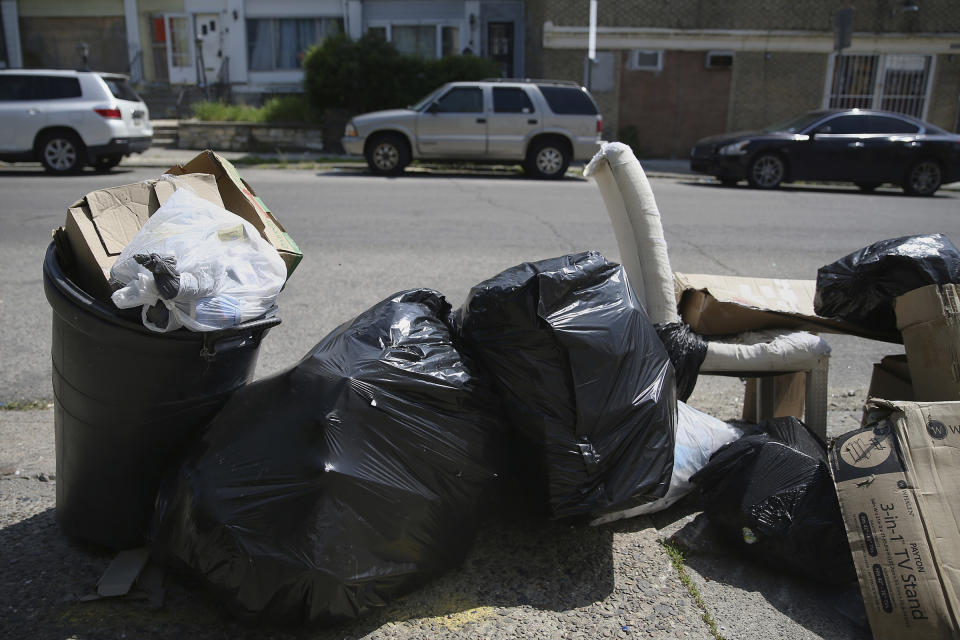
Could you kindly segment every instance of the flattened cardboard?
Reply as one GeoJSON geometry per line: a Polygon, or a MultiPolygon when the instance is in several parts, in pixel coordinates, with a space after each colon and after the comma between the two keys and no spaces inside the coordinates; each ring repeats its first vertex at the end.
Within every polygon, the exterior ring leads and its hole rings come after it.
{"type": "MultiPolygon", "coordinates": [[[[74,268],[71,274],[79,286],[92,296],[104,302],[109,300],[112,290],[109,284],[110,270],[122,250],[132,239],[147,220],[172,194],[175,188],[170,182],[152,180],[95,191],[88,194],[68,208],[65,226],[67,240],[74,259],[74,268]]],[[[222,207],[223,203],[218,192],[215,178],[211,175],[196,174],[182,177],[185,185],[207,200],[222,207]]]]}
{"type": "Polygon", "coordinates": [[[876,640],[945,640],[960,637],[960,526],[960,411],[959,402],[919,403],[872,400],[865,406],[867,428],[851,432],[836,439],[830,453],[830,463],[870,625],[876,640]]]}
{"type": "Polygon", "coordinates": [[[912,401],[915,399],[906,354],[884,356],[880,363],[873,364],[873,372],[867,396],[871,398],[879,398],[890,400],[912,401]]]}
{"type": "Polygon", "coordinates": [[[960,301],[956,285],[948,284],[943,286],[933,285],[920,288],[898,297],[895,302],[897,325],[902,335],[907,356],[914,397],[917,401],[939,401],[960,400],[960,316],[960,301]]]}
{"type": "Polygon", "coordinates": [[[815,280],[778,279],[675,273],[675,287],[681,318],[696,332],[702,335],[729,335],[748,331],[768,329],[787,329],[848,334],[891,342],[900,342],[899,333],[885,334],[867,330],[845,321],[816,315],[813,304],[816,287],[815,280]]]}
{"type": "Polygon", "coordinates": [[[239,173],[229,161],[212,151],[206,149],[184,165],[178,165],[165,172],[174,175],[182,175],[196,173],[210,174],[215,176],[224,207],[252,224],[271,245],[275,247],[286,265],[288,279],[302,258],[302,253],[297,245],[265,204],[242,178],[239,173]]]}

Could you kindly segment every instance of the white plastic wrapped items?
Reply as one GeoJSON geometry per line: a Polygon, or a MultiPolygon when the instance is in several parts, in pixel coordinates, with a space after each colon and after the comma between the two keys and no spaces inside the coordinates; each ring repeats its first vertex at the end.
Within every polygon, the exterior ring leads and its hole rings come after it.
{"type": "Polygon", "coordinates": [[[112,294],[112,301],[121,309],[143,305],[142,319],[145,326],[157,332],[167,332],[183,327],[196,331],[209,331],[231,327],[259,317],[274,308],[277,296],[286,279],[286,268],[276,249],[266,242],[250,223],[185,189],[177,189],[167,202],[154,213],[122,252],[111,270],[111,279],[124,286],[112,294]],[[155,305],[163,305],[168,313],[155,314],[155,305]]]}

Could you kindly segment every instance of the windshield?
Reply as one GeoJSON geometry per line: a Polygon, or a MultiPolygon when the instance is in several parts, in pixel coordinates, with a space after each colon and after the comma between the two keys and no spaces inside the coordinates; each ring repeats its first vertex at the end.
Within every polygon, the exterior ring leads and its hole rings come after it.
{"type": "Polygon", "coordinates": [[[796,117],[790,120],[769,126],[764,128],[763,132],[767,133],[778,132],[784,132],[795,133],[818,121],[824,117],[825,113],[821,112],[815,112],[796,117]]]}
{"type": "Polygon", "coordinates": [[[408,108],[413,110],[420,111],[434,99],[434,97],[445,87],[440,87],[430,93],[412,106],[411,104],[408,108]]]}

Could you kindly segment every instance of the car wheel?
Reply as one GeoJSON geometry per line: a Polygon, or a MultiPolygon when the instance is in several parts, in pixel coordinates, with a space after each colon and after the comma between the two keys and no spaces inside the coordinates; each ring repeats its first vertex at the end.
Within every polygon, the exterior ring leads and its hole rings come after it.
{"type": "Polygon", "coordinates": [[[94,169],[99,172],[105,172],[119,165],[122,159],[122,155],[116,154],[118,155],[113,155],[99,156],[94,160],[93,165],[94,169]]]}
{"type": "Polygon", "coordinates": [[[938,190],[942,183],[942,171],[939,165],[935,160],[922,160],[914,164],[908,169],[903,185],[903,189],[907,194],[915,196],[931,196],[938,190]]]}
{"type": "Polygon", "coordinates": [[[529,149],[525,168],[530,175],[543,179],[558,179],[564,176],[571,160],[570,153],[563,145],[553,140],[545,140],[536,143],[529,149]]]}
{"type": "Polygon", "coordinates": [[[737,185],[738,179],[730,177],[725,177],[717,176],[717,180],[725,187],[733,187],[737,185]]]}
{"type": "Polygon", "coordinates": [[[372,173],[379,175],[393,175],[401,173],[410,160],[410,153],[405,140],[400,136],[393,134],[384,134],[373,138],[367,148],[365,154],[368,165],[372,173]]]}
{"type": "Polygon", "coordinates": [[[773,153],[765,153],[756,157],[751,163],[747,178],[749,183],[752,187],[764,189],[772,189],[778,187],[785,177],[785,164],[781,157],[773,153]]]}
{"type": "Polygon", "coordinates": [[[862,191],[867,193],[872,192],[882,184],[878,182],[855,182],[856,186],[862,191]]]}
{"type": "Polygon", "coordinates": [[[84,164],[84,146],[79,137],[70,132],[54,132],[45,136],[39,143],[39,149],[40,161],[48,172],[58,174],[70,174],[82,171],[84,164]]]}

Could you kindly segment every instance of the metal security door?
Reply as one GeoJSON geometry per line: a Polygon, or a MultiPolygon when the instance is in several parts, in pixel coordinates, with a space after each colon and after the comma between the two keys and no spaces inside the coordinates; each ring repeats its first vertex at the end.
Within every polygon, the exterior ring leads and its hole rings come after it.
{"type": "Polygon", "coordinates": [[[164,18],[166,30],[166,44],[169,81],[173,84],[195,84],[197,80],[196,69],[194,62],[194,51],[192,27],[188,14],[165,14],[164,18]]]}
{"type": "Polygon", "coordinates": [[[928,96],[933,68],[932,56],[920,55],[902,55],[884,54],[880,55],[835,55],[831,60],[826,108],[870,108],[887,110],[923,119],[926,115],[928,96]]]}

